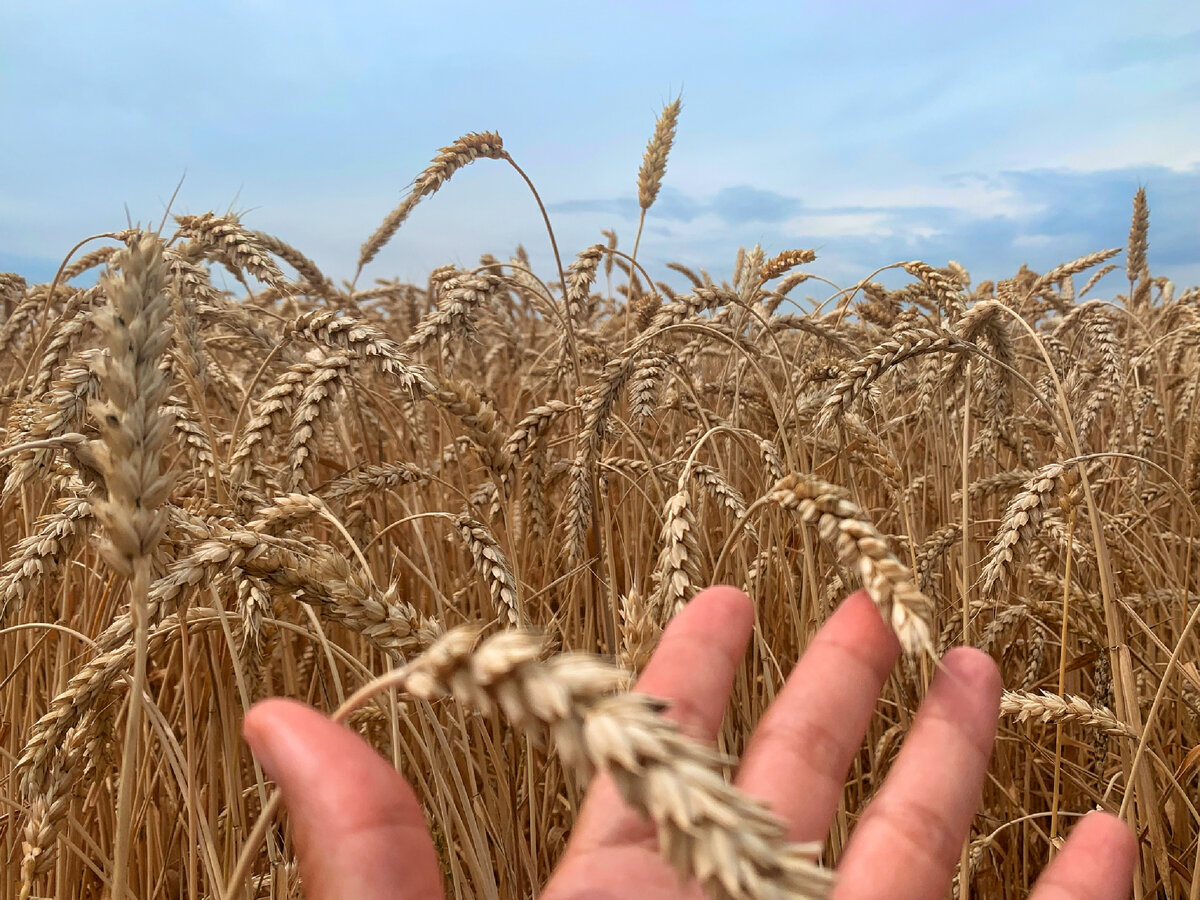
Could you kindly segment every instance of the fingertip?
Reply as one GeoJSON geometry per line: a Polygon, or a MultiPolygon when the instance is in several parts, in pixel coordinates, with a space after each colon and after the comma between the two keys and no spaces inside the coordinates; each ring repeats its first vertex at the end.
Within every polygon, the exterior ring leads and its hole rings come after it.
{"type": "Polygon", "coordinates": [[[1114,814],[1100,810],[1095,810],[1084,816],[1073,829],[1072,836],[1078,833],[1080,839],[1097,848],[1097,851],[1111,858],[1127,858],[1132,861],[1137,855],[1137,839],[1127,823],[1114,814]]]}
{"type": "Polygon", "coordinates": [[[748,629],[753,627],[754,613],[754,604],[748,595],[738,588],[730,585],[715,585],[698,592],[684,609],[701,608],[721,621],[748,629]]]}
{"type": "Polygon", "coordinates": [[[874,604],[869,593],[865,588],[861,588],[846,596],[841,605],[846,606],[870,604],[873,608],[874,604]]]}
{"type": "Polygon", "coordinates": [[[1118,900],[1129,897],[1134,878],[1138,847],[1134,834],[1122,820],[1108,812],[1094,811],[1084,816],[1072,829],[1064,845],[1037,881],[1031,900],[1056,900],[1068,897],[1088,897],[1097,900],[1118,900]]]}
{"type": "Polygon", "coordinates": [[[293,824],[296,845],[307,896],[319,900],[349,896],[401,898],[440,896],[440,874],[421,808],[412,789],[405,779],[358,734],[301,702],[278,698],[260,701],[243,718],[242,731],[258,763],[279,788],[293,824]]]}
{"type": "Polygon", "coordinates": [[[242,722],[243,735],[260,737],[269,727],[271,723],[281,717],[290,718],[308,713],[320,717],[318,712],[305,704],[289,698],[273,697],[256,702],[246,713],[242,722]]]}
{"type": "Polygon", "coordinates": [[[285,752],[278,746],[282,742],[295,743],[294,737],[307,731],[312,734],[314,723],[318,734],[325,723],[325,717],[310,707],[297,701],[283,698],[270,698],[254,704],[242,720],[242,733],[254,757],[273,781],[279,782],[293,760],[284,758],[285,752]]]}
{"type": "Polygon", "coordinates": [[[736,588],[722,585],[701,590],[669,623],[656,650],[639,678],[635,690],[666,699],[672,704],[671,716],[692,736],[713,741],[720,724],[736,671],[745,653],[754,625],[754,607],[747,595],[736,588]]]}
{"type": "Polygon", "coordinates": [[[882,641],[885,645],[894,646],[895,652],[898,656],[900,645],[895,633],[884,620],[867,590],[859,589],[847,595],[830,617],[830,623],[836,618],[840,623],[850,619],[852,631],[863,640],[882,641]]]}
{"type": "Polygon", "coordinates": [[[972,647],[957,647],[947,652],[942,658],[942,663],[947,673],[959,684],[965,687],[978,696],[986,696],[992,704],[998,707],[1003,687],[1002,676],[994,660],[989,654],[972,647]]]}

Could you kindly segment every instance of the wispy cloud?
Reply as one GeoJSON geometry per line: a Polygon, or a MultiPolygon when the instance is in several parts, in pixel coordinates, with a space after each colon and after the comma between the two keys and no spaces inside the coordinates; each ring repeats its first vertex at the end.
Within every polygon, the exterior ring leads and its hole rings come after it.
{"type": "MultiPolygon", "coordinates": [[[[987,268],[978,278],[1007,276],[1023,263],[1042,269],[1104,247],[1123,246],[1127,237],[1133,196],[1140,185],[1146,187],[1151,208],[1150,261],[1160,274],[1200,272],[1200,234],[1193,213],[1200,204],[1200,165],[1182,171],[1163,167],[1138,167],[1089,172],[1059,169],[959,174],[923,192],[920,187],[896,189],[877,203],[865,203],[861,193],[850,196],[855,202],[806,205],[801,198],[747,185],[724,188],[708,196],[692,196],[664,189],[661,206],[652,207],[649,254],[661,254],[663,262],[679,258],[722,271],[731,245],[760,242],[770,253],[793,246],[821,246],[835,255],[839,277],[858,277],[886,261],[918,257],[939,264],[952,258],[987,268]],[[959,190],[981,201],[979,208],[957,200],[959,190]],[[939,202],[921,202],[926,194],[939,202]]],[[[609,217],[607,224],[631,225],[639,209],[631,199],[591,199],[556,204],[552,209],[558,216],[609,217]]]]}

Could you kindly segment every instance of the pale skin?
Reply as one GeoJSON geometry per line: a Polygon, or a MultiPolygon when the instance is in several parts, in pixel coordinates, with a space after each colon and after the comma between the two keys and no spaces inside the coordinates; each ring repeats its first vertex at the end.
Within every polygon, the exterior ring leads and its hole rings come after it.
{"type": "MultiPolygon", "coordinates": [[[[243,730],[254,754],[284,794],[308,900],[351,897],[413,900],[444,897],[439,867],[423,813],[409,784],[355,733],[300,703],[276,699],[257,704],[246,716],[243,730]]],[[[947,653],[884,785],[858,821],[838,865],[834,900],[932,900],[944,898],[977,806],[997,726],[1000,678],[990,656],[962,647],[947,653]]],[[[851,595],[820,629],[751,739],[738,770],[736,785],[764,801],[788,823],[790,839],[807,842],[826,838],[852,758],[857,754],[881,689],[898,656],[899,646],[864,592],[851,595]]],[[[715,587],[701,592],[670,624],[636,689],[671,701],[669,714],[688,735],[714,741],[754,623],[751,601],[735,588],[715,587]]],[[[699,889],[681,883],[658,856],[654,829],[622,803],[611,781],[600,776],[590,790],[564,856],[541,896],[553,900],[701,898],[699,889]]],[[[1124,900],[1130,896],[1136,853],[1134,838],[1122,822],[1107,813],[1092,813],[1081,819],[1035,886],[1031,900],[1124,900]]]]}

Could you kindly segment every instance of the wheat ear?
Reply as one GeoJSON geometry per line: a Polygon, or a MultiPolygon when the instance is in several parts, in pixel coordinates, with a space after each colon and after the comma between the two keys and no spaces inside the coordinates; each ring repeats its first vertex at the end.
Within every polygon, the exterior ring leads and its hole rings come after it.
{"type": "Polygon", "coordinates": [[[467,134],[441,150],[432,162],[415,180],[411,190],[398,207],[391,212],[361,248],[358,266],[358,273],[370,263],[395,233],[421,199],[436,192],[455,172],[479,158],[503,159],[505,153],[500,135],[489,132],[467,134]]]}
{"type": "Polygon", "coordinates": [[[886,541],[858,506],[849,500],[842,489],[808,475],[790,474],[777,483],[768,496],[782,508],[797,511],[805,522],[816,525],[822,537],[834,544],[842,563],[858,569],[864,586],[885,619],[889,623],[907,653],[933,652],[933,604],[915,585],[911,571],[893,555],[886,541]]]}
{"type": "Polygon", "coordinates": [[[115,256],[113,270],[101,280],[109,305],[98,318],[110,353],[100,362],[99,381],[104,402],[92,406],[102,438],[79,451],[87,463],[103,473],[107,497],[95,502],[95,516],[103,528],[102,555],[116,572],[130,577],[130,607],[134,627],[136,655],[133,683],[130,695],[118,793],[112,897],[124,900],[128,865],[135,759],[141,732],[141,708],[147,661],[148,603],[151,575],[151,555],[167,522],[162,507],[172,486],[170,474],[159,474],[159,458],[172,429],[172,419],[162,411],[169,387],[158,364],[171,339],[170,302],[166,292],[167,272],[160,239],[146,235],[115,256]]]}
{"type": "Polygon", "coordinates": [[[1098,728],[1103,732],[1136,740],[1138,735],[1130,726],[1120,720],[1106,707],[1093,705],[1084,699],[1074,695],[1062,696],[1043,691],[1039,694],[1023,691],[1006,691],[1002,694],[1000,711],[1002,715],[1013,716],[1019,723],[1032,719],[1047,723],[1077,722],[1087,727],[1098,728]]]}
{"type": "Polygon", "coordinates": [[[666,169],[667,159],[674,139],[678,116],[681,108],[681,99],[677,98],[665,106],[656,124],[655,130],[647,146],[638,175],[638,188],[639,206],[643,211],[649,209],[657,197],[666,169]]]}
{"type": "Polygon", "coordinates": [[[523,631],[499,632],[477,646],[477,630],[467,626],[449,632],[417,660],[361,690],[338,712],[341,718],[384,686],[396,687],[424,700],[449,696],[488,715],[500,710],[515,726],[536,736],[548,733],[565,765],[586,778],[597,770],[609,773],[626,803],[656,824],[660,852],[683,879],[695,879],[712,898],[823,898],[832,884],[832,873],[817,864],[818,844],[788,844],[783,823],[761,804],[726,782],[721,770],[729,761],[709,746],[686,737],[661,714],[666,704],[647,695],[616,693],[629,679],[626,672],[591,655],[565,652],[542,661],[542,639],[523,631]]]}

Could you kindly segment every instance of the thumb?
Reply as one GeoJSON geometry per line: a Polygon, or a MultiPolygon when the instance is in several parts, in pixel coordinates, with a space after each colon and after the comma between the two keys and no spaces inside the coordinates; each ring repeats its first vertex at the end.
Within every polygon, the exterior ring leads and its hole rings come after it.
{"type": "Polygon", "coordinates": [[[439,866],[422,810],[409,784],[358,735],[301,703],[274,698],[255,705],[244,718],[243,733],[256,759],[280,789],[291,823],[307,900],[331,900],[354,896],[402,900],[425,900],[443,897],[439,866]]]}

